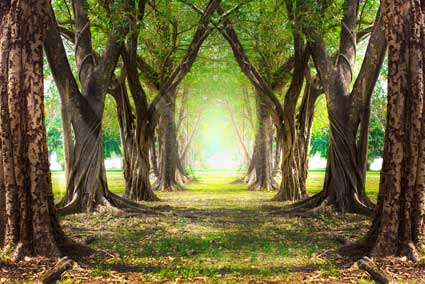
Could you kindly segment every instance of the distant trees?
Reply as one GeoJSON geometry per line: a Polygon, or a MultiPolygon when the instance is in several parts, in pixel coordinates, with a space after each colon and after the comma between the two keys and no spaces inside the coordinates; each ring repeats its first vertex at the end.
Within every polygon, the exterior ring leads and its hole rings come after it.
{"type": "MultiPolygon", "coordinates": [[[[116,101],[126,182],[126,197],[133,200],[156,200],[150,182],[149,173],[156,175],[155,189],[170,191],[182,189],[181,183],[185,180],[183,162],[189,143],[184,145],[177,132],[181,125],[180,114],[185,114],[177,106],[178,87],[192,66],[202,45],[216,30],[227,40],[242,71],[250,81],[257,96],[257,132],[251,154],[237,126],[233,126],[246,159],[251,155],[247,178],[251,189],[277,189],[274,174],[282,172],[282,181],[275,199],[296,201],[306,197],[307,168],[311,137],[313,136],[313,150],[325,155],[329,144],[329,163],[324,193],[294,207],[300,209],[321,206],[324,201],[340,211],[368,211],[372,206],[364,192],[364,177],[367,166],[368,140],[372,141],[373,154],[377,155],[382,141],[368,138],[371,94],[379,73],[385,49],[381,34],[379,18],[374,26],[365,26],[364,22],[374,22],[374,16],[365,11],[371,4],[348,0],[341,7],[286,1],[283,5],[264,0],[264,4],[252,3],[239,3],[232,7],[230,2],[210,1],[205,9],[189,1],[180,1],[167,4],[159,1],[139,1],[136,8],[132,1],[112,7],[105,3],[103,17],[107,19],[118,10],[133,7],[126,17],[120,16],[121,26],[111,31],[122,41],[116,43],[119,50],[117,59],[96,55],[92,64],[88,51],[103,52],[106,43],[98,38],[108,38],[108,32],[103,31],[91,34],[92,41],[85,29],[78,37],[78,43],[73,38],[80,21],[88,23],[89,12],[77,2],[73,5],[74,16],[78,18],[75,26],[58,27],[60,34],[75,44],[77,68],[81,82],[100,82],[83,77],[94,75],[87,66],[101,67],[100,61],[114,59],[115,66],[107,70],[113,79],[102,82],[102,92],[112,94],[116,101]],[[331,135],[327,138],[327,128],[311,133],[316,101],[321,93],[326,93],[331,135]],[[371,35],[360,74],[355,74],[356,53],[359,41],[371,35]],[[195,12],[200,16],[199,23],[184,15],[178,20],[174,9],[195,12]],[[334,19],[325,15],[339,12],[343,17],[336,31],[334,19]],[[233,18],[241,18],[240,22],[233,22],[233,18]],[[146,8],[148,17],[144,18],[146,8]],[[311,13],[304,13],[311,8],[311,13]]],[[[75,85],[72,81],[60,87],[64,107],[62,112],[64,124],[65,155],[69,169],[75,166],[73,144],[78,145],[78,123],[73,122],[75,137],[67,127],[73,119],[69,108],[74,102],[64,95],[67,89],[75,91],[75,85]]],[[[98,115],[95,137],[100,137],[100,126],[103,120],[103,105],[93,102],[98,115]]],[[[383,122],[373,113],[373,133],[381,134],[379,126],[383,122]]],[[[99,183],[106,187],[103,163],[99,163],[99,183]]],[[[104,145],[116,144],[117,140],[104,140],[104,145]]],[[[92,174],[87,182],[95,182],[92,174]]],[[[109,26],[100,20],[99,25],[109,26]]],[[[103,101],[103,95],[96,100],[103,101]]],[[[66,197],[69,203],[72,195],[66,197]]]]}

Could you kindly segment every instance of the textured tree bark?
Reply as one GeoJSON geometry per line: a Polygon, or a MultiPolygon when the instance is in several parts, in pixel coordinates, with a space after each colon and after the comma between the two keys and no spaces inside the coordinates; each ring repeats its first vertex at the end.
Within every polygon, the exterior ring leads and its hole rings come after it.
{"type": "MultiPolygon", "coordinates": [[[[3,247],[4,236],[5,232],[6,224],[6,194],[4,180],[3,163],[1,158],[0,160],[0,247],[3,247]]],[[[0,51],[1,49],[1,44],[2,44],[0,39],[0,51]]],[[[0,157],[2,157],[2,154],[0,149],[0,157]]],[[[0,22],[0,30],[2,29],[1,24],[0,22]]],[[[0,79],[2,75],[0,73],[0,77],[0,79]]],[[[1,66],[0,68],[0,72],[1,72],[1,66]]],[[[1,58],[0,61],[1,63],[1,58]]]]}
{"type": "Polygon", "coordinates": [[[176,179],[179,170],[177,166],[179,157],[178,154],[175,117],[176,97],[176,90],[172,90],[167,94],[167,99],[160,117],[159,126],[160,152],[160,175],[154,186],[155,190],[162,191],[180,191],[184,190],[183,186],[176,179]]]}
{"type": "Polygon", "coordinates": [[[124,195],[125,198],[136,201],[152,201],[159,200],[155,195],[152,190],[150,182],[150,175],[149,153],[150,141],[142,140],[143,141],[137,140],[138,135],[137,134],[138,130],[134,116],[131,107],[129,98],[124,83],[118,83],[113,95],[117,104],[117,111],[120,128],[120,134],[123,147],[124,176],[126,183],[126,189],[124,195]]]}
{"type": "Polygon", "coordinates": [[[267,110],[267,108],[262,101],[260,96],[257,96],[256,102],[257,116],[259,120],[255,142],[253,158],[254,164],[253,175],[250,176],[249,185],[249,190],[274,190],[278,187],[273,177],[272,169],[273,170],[272,156],[273,152],[271,146],[272,146],[273,130],[273,125],[271,117],[267,110]]]}
{"type": "Polygon", "coordinates": [[[55,216],[47,147],[46,130],[44,124],[43,63],[43,42],[50,4],[48,1],[18,0],[0,2],[0,107],[1,111],[0,122],[1,155],[2,163],[2,176],[0,180],[4,184],[6,223],[4,245],[4,249],[11,252],[10,257],[15,260],[21,259],[28,255],[59,256],[66,239],[55,216]]]}
{"type": "Polygon", "coordinates": [[[388,66],[389,70],[388,89],[387,124],[385,135],[384,158],[377,207],[372,225],[366,237],[356,244],[346,247],[343,251],[359,252],[373,256],[390,256],[395,255],[406,256],[415,261],[419,261],[421,257],[418,251],[418,246],[423,245],[424,236],[425,196],[424,180],[425,174],[425,111],[423,103],[425,99],[425,43],[425,9],[422,1],[417,0],[413,1],[400,0],[392,1],[382,1],[382,6],[389,48],[388,66]]]}
{"type": "MultiPolygon", "coordinates": [[[[347,8],[342,23],[340,51],[335,65],[328,56],[326,46],[321,35],[318,31],[308,31],[309,35],[314,39],[311,44],[310,49],[326,94],[330,125],[330,141],[328,163],[323,191],[305,200],[290,206],[292,210],[299,211],[310,210],[314,212],[321,211],[330,205],[335,211],[368,214],[372,212],[373,205],[366,195],[365,190],[364,171],[364,161],[359,161],[358,157],[359,150],[357,142],[357,135],[362,116],[362,110],[369,108],[368,104],[385,55],[386,43],[379,12],[368,46],[362,67],[351,91],[350,86],[352,79],[355,61],[356,38],[353,32],[356,22],[358,1],[347,0],[347,8]]],[[[366,129],[366,120],[362,127],[366,129]]]]}

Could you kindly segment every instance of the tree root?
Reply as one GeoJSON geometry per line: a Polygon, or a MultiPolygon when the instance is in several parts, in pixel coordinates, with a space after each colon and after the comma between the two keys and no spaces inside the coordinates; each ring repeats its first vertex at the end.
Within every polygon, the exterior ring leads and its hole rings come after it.
{"type": "Polygon", "coordinates": [[[338,208],[338,206],[331,201],[331,198],[327,197],[323,197],[323,192],[320,192],[306,199],[287,206],[284,209],[285,212],[289,214],[298,214],[301,216],[314,216],[328,212],[352,213],[370,216],[373,214],[373,208],[371,208],[361,202],[356,198],[352,198],[351,201],[346,208],[338,208]]]}
{"type": "Polygon", "coordinates": [[[68,258],[69,257],[65,257],[61,259],[60,259],[56,265],[45,273],[40,279],[41,283],[46,284],[52,284],[57,282],[61,277],[64,272],[72,268],[74,261],[68,258]]]}
{"type": "Polygon", "coordinates": [[[387,284],[391,282],[391,277],[384,272],[375,265],[372,260],[367,257],[365,257],[358,261],[358,267],[363,270],[367,272],[376,283],[383,284],[387,284]]]}
{"type": "Polygon", "coordinates": [[[276,191],[279,187],[275,180],[273,179],[265,183],[257,181],[256,181],[251,184],[249,184],[248,189],[251,191],[276,191]]]}
{"type": "Polygon", "coordinates": [[[126,200],[136,202],[146,201],[151,202],[160,201],[160,200],[154,193],[150,187],[148,192],[145,191],[141,194],[139,194],[135,192],[125,192],[123,198],[126,200]]]}
{"type": "Polygon", "coordinates": [[[157,182],[153,187],[155,191],[166,192],[177,192],[186,191],[186,190],[183,186],[176,182],[172,182],[171,184],[166,184],[161,182],[157,182]]]}
{"type": "Polygon", "coordinates": [[[91,208],[83,208],[82,206],[81,197],[77,194],[73,197],[72,201],[64,206],[60,203],[57,206],[57,210],[58,214],[65,215],[80,213],[88,213],[94,211],[103,209],[113,214],[121,215],[125,215],[129,212],[135,212],[139,213],[148,214],[155,212],[136,202],[128,200],[115,194],[111,192],[108,192],[108,196],[101,195],[96,198],[96,204],[91,208]]]}
{"type": "Polygon", "coordinates": [[[231,182],[229,183],[232,184],[243,184],[247,183],[246,179],[248,178],[245,176],[243,177],[242,177],[231,182]]]}

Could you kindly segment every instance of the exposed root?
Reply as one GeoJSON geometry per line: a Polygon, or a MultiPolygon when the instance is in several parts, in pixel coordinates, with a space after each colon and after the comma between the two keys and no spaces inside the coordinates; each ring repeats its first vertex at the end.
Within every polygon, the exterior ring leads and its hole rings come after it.
{"type": "Polygon", "coordinates": [[[411,242],[409,242],[409,243],[403,246],[400,252],[400,255],[403,255],[414,262],[418,262],[421,260],[421,256],[415,244],[411,242]]]}
{"type": "Polygon", "coordinates": [[[134,212],[146,214],[153,213],[153,211],[138,203],[124,198],[117,195],[111,192],[108,192],[108,196],[100,195],[96,200],[96,204],[91,208],[83,208],[81,198],[78,194],[75,195],[71,202],[61,208],[59,203],[57,209],[58,214],[65,215],[80,213],[89,213],[89,212],[105,210],[113,214],[120,215],[125,215],[130,212],[134,212]]]}
{"type": "Polygon", "coordinates": [[[142,201],[154,202],[155,201],[160,201],[160,200],[154,193],[150,187],[149,188],[149,189],[142,192],[130,192],[126,191],[124,194],[124,198],[129,201],[139,202],[142,201]]]}
{"type": "Polygon", "coordinates": [[[274,179],[270,179],[272,180],[265,182],[257,181],[253,182],[255,183],[249,184],[249,190],[254,191],[276,191],[279,187],[275,180],[274,179]]]}
{"type": "Polygon", "coordinates": [[[187,190],[183,187],[183,186],[176,182],[168,183],[158,182],[160,183],[157,183],[153,186],[154,190],[162,192],[178,192],[187,190]]]}
{"type": "Polygon", "coordinates": [[[126,213],[129,212],[134,212],[146,214],[152,214],[156,213],[153,210],[146,207],[136,202],[129,200],[128,200],[113,193],[112,194],[111,192],[109,197],[111,201],[112,206],[120,209],[125,211],[126,213]]]}
{"type": "Polygon", "coordinates": [[[187,184],[193,181],[192,180],[192,179],[186,175],[182,173],[178,172],[176,175],[176,182],[180,184],[187,184]]]}
{"type": "Polygon", "coordinates": [[[313,216],[321,214],[328,212],[351,213],[365,215],[370,217],[373,213],[373,207],[371,208],[362,203],[356,198],[352,198],[350,203],[346,204],[346,208],[341,208],[333,202],[331,198],[327,197],[323,197],[323,191],[306,199],[287,206],[285,208],[285,212],[291,214],[298,214],[301,216],[313,216]]]}
{"type": "Polygon", "coordinates": [[[307,194],[302,192],[298,189],[295,189],[299,191],[298,192],[294,192],[287,190],[281,188],[272,200],[273,201],[282,201],[282,202],[286,201],[295,202],[301,200],[306,197],[307,197],[307,194]]]}
{"type": "Polygon", "coordinates": [[[391,283],[391,277],[388,275],[378,267],[376,265],[372,260],[366,257],[365,257],[358,261],[358,267],[363,270],[367,272],[376,283],[383,284],[391,283]]]}
{"type": "Polygon", "coordinates": [[[248,178],[245,176],[243,177],[242,177],[231,182],[230,184],[243,184],[247,183],[246,179],[248,178]]]}
{"type": "Polygon", "coordinates": [[[57,283],[57,282],[61,277],[64,272],[72,268],[74,261],[68,258],[69,257],[64,257],[57,262],[55,266],[50,269],[45,273],[43,275],[41,278],[41,283],[46,284],[50,284],[57,283]]]}
{"type": "Polygon", "coordinates": [[[285,211],[294,211],[292,212],[301,211],[306,211],[315,207],[318,207],[322,201],[320,192],[319,193],[312,196],[298,202],[288,205],[285,207],[285,211]]]}

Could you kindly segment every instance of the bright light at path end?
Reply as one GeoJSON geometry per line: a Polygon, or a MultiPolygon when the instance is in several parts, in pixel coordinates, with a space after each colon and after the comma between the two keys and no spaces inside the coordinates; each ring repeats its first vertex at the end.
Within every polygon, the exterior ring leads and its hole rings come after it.
{"type": "Polygon", "coordinates": [[[213,154],[210,158],[207,159],[206,163],[209,168],[218,169],[237,169],[239,165],[239,162],[234,160],[231,153],[223,152],[213,154]]]}

